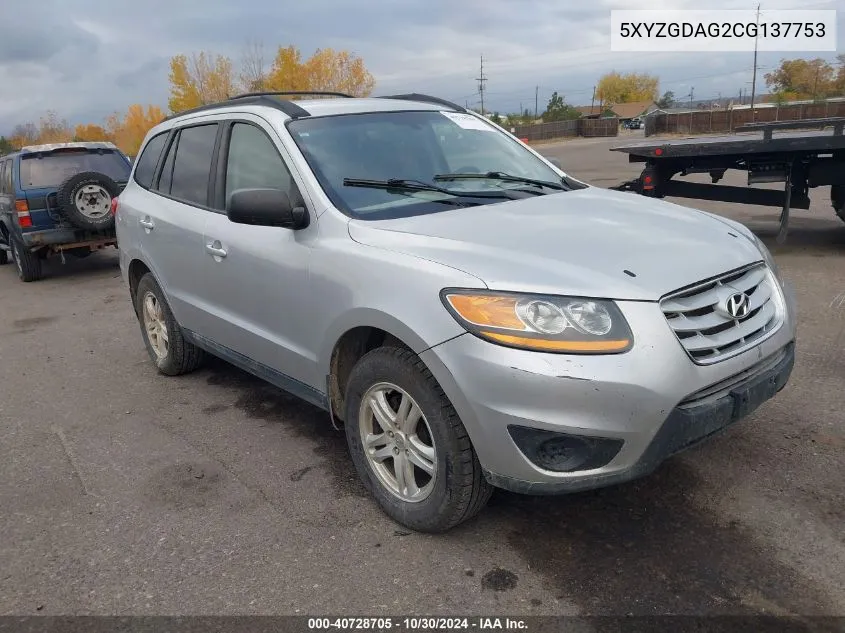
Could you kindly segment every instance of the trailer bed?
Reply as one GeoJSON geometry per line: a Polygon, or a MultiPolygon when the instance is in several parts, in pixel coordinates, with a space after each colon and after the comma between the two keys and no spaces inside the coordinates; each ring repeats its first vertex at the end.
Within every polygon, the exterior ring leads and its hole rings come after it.
{"type": "Polygon", "coordinates": [[[744,203],[782,206],[778,243],[786,238],[790,207],[809,209],[810,202],[808,192],[811,187],[831,185],[831,204],[839,218],[845,219],[845,118],[819,119],[748,124],[737,128],[735,134],[660,140],[651,142],[641,142],[611,147],[611,151],[627,153],[630,163],[641,162],[646,164],[639,178],[622,184],[618,189],[630,190],[652,197],[673,196],[744,203]],[[784,191],[778,196],[773,191],[717,185],[728,169],[747,171],[749,184],[784,182],[784,191]],[[697,173],[709,173],[713,184],[679,182],[671,180],[676,173],[682,176],[697,173]],[[833,127],[833,135],[824,130],[833,127]]]}
{"type": "Polygon", "coordinates": [[[845,149],[845,135],[833,135],[824,131],[800,131],[796,132],[786,132],[768,140],[758,132],[691,138],[669,139],[653,142],[643,142],[613,147],[610,151],[617,151],[629,154],[629,162],[642,162],[656,157],[669,158],[760,154],[779,152],[824,152],[845,149]],[[661,153],[654,153],[659,149],[661,153]]]}

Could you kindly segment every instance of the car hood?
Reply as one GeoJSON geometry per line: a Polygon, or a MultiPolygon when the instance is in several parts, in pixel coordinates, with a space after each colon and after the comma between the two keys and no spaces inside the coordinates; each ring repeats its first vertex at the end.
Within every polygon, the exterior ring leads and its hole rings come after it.
{"type": "Polygon", "coordinates": [[[470,208],[452,208],[431,214],[391,220],[369,221],[356,219],[349,222],[350,236],[357,242],[431,260],[479,277],[490,289],[600,297],[625,300],[656,300],[669,292],[762,259],[760,251],[751,240],[718,216],[639,195],[589,187],[561,193],[470,208]]]}

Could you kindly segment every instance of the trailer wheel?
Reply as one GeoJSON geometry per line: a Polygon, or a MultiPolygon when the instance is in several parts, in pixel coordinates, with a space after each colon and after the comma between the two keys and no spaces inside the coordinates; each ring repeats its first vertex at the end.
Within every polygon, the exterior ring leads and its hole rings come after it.
{"type": "Polygon", "coordinates": [[[831,201],[835,212],[839,218],[845,222],[845,185],[833,185],[831,188],[831,201]]]}

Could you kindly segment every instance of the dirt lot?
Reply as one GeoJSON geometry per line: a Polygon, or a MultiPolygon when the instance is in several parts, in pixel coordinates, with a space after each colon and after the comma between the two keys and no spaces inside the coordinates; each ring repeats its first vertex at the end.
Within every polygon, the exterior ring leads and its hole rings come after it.
{"type": "MultiPolygon", "coordinates": [[[[786,390],[724,436],[669,461],[657,473],[637,483],[561,498],[529,498],[498,492],[479,518],[443,536],[411,535],[386,518],[364,493],[351,470],[342,433],[333,431],[325,414],[219,361],[193,375],[175,379],[157,375],[148,360],[113,253],[49,268],[45,281],[22,285],[9,267],[1,267],[0,382],[0,613],[5,614],[503,614],[845,614],[845,259],[845,225],[832,214],[826,188],[815,192],[812,210],[797,212],[788,246],[773,249],[785,276],[798,287],[800,325],[797,366],[786,390]]],[[[607,147],[620,140],[585,139],[541,147],[579,177],[606,187],[633,176],[640,170],[607,147]]],[[[776,210],[689,202],[740,219],[771,243],[776,230],[776,210]]]]}

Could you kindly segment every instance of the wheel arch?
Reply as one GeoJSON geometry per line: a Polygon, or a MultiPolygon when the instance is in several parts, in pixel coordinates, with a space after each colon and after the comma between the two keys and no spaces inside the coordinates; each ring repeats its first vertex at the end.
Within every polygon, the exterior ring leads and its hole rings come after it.
{"type": "Polygon", "coordinates": [[[326,377],[328,391],[327,395],[333,412],[338,419],[343,420],[346,385],[350,372],[359,359],[370,350],[387,345],[406,348],[418,355],[433,345],[440,342],[428,343],[409,326],[393,315],[377,310],[366,308],[362,308],[352,311],[339,318],[330,329],[320,353],[318,363],[320,374],[326,377]]]}

